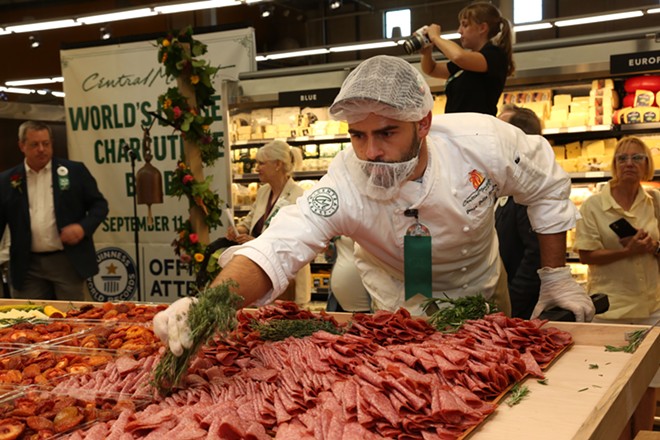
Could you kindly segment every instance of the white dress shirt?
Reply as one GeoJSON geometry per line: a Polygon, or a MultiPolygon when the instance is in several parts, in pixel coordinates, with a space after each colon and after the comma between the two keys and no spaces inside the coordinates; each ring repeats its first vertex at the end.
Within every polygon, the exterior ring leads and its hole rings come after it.
{"type": "Polygon", "coordinates": [[[52,161],[39,171],[32,170],[26,162],[27,189],[29,205],[31,236],[31,251],[38,253],[62,250],[63,246],[57,226],[55,213],[52,180],[52,161]]]}

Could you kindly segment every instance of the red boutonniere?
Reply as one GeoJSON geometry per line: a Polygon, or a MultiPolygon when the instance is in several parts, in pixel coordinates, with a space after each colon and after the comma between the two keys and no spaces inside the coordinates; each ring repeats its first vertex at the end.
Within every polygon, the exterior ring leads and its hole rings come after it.
{"type": "Polygon", "coordinates": [[[10,177],[10,183],[12,188],[14,189],[18,189],[19,192],[22,192],[22,182],[23,180],[21,175],[19,174],[15,174],[10,177]]]}

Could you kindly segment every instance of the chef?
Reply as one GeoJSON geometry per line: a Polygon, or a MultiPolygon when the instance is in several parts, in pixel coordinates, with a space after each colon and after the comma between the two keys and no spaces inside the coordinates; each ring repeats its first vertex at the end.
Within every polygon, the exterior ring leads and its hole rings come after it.
{"type": "MultiPolygon", "coordinates": [[[[513,126],[488,115],[461,113],[432,116],[433,98],[423,76],[406,61],[392,56],[377,56],[363,62],[347,76],[329,112],[334,119],[347,121],[352,145],[335,156],[326,175],[292,205],[282,208],[268,229],[259,238],[224,251],[219,262],[223,269],[212,285],[231,279],[238,283],[237,293],[244,297],[243,305],[258,306],[272,301],[284,290],[300,268],[314,259],[334,236],[345,235],[356,241],[356,263],[374,308],[393,311],[402,306],[418,307],[417,297],[458,297],[481,294],[488,298],[495,297],[501,271],[496,230],[494,226],[494,205],[499,196],[513,196],[517,203],[527,205],[531,224],[538,235],[541,250],[540,297],[532,317],[537,316],[545,309],[557,306],[573,311],[578,321],[590,321],[594,313],[593,303],[571,276],[570,269],[565,265],[566,231],[574,227],[579,214],[569,198],[570,178],[555,162],[552,147],[540,136],[528,136],[513,126]]],[[[154,329],[176,355],[191,343],[185,317],[192,298],[182,298],[154,318],[154,329]]]]}

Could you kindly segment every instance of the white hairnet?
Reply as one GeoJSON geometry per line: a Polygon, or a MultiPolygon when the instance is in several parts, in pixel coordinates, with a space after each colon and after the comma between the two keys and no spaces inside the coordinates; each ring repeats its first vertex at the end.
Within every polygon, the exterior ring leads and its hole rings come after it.
{"type": "Polygon", "coordinates": [[[357,66],[346,78],[334,102],[329,109],[330,114],[333,119],[342,120],[352,123],[363,120],[371,113],[402,121],[418,121],[424,118],[433,107],[433,99],[428,85],[421,74],[405,60],[393,56],[379,55],[366,60],[357,66]]]}

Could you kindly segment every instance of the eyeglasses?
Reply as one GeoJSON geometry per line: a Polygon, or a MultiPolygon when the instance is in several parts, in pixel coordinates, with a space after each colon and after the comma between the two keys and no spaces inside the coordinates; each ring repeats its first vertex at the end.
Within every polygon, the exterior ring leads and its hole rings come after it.
{"type": "Polygon", "coordinates": [[[624,164],[624,163],[628,162],[629,158],[634,164],[639,164],[643,162],[649,158],[646,155],[642,154],[635,154],[631,155],[623,154],[621,155],[617,155],[616,158],[616,162],[620,164],[624,164]]]}

